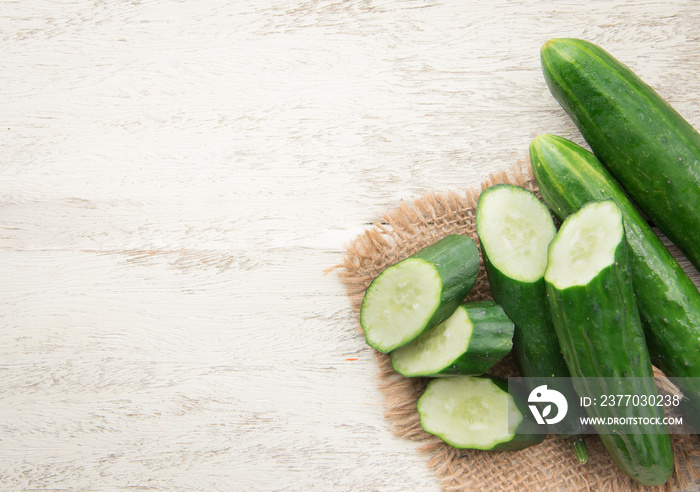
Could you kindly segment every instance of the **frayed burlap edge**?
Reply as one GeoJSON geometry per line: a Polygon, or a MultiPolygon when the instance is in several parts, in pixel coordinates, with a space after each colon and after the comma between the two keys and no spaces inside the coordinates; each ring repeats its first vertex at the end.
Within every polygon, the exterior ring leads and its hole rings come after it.
{"type": "MultiPolygon", "coordinates": [[[[671,478],[663,487],[643,487],[623,474],[613,462],[597,436],[586,436],[590,459],[586,465],[578,465],[568,443],[558,437],[548,436],[541,444],[516,452],[489,452],[454,449],[421,429],[415,404],[427,381],[402,377],[393,371],[388,356],[375,351],[379,372],[377,376],[386,404],[385,415],[391,422],[396,435],[420,443],[419,451],[428,454],[428,466],[434,472],[444,491],[522,491],[669,491],[686,488],[700,477],[698,436],[673,435],[676,468],[671,478]]],[[[466,234],[479,244],[475,228],[475,211],[479,193],[488,187],[500,183],[516,184],[540,196],[528,163],[519,162],[509,171],[491,175],[479,186],[459,193],[430,194],[410,204],[404,202],[384,216],[384,221],[373,225],[350,244],[343,262],[335,268],[345,287],[353,309],[358,316],[365,289],[382,270],[448,234],[466,234]]],[[[467,300],[490,299],[491,295],[482,262],[478,279],[467,300]]],[[[516,374],[512,360],[508,357],[489,372],[505,377],[516,374]]],[[[667,391],[676,391],[670,382],[667,391]]]]}

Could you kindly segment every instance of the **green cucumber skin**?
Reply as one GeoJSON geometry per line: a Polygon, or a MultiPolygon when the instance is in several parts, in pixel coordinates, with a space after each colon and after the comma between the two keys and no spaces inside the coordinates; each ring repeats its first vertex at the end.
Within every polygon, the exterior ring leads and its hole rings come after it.
{"type": "Polygon", "coordinates": [[[514,325],[501,306],[492,301],[475,301],[461,305],[466,311],[473,325],[473,331],[467,351],[436,376],[449,376],[458,374],[475,375],[480,375],[485,373],[496,363],[505,357],[511,351],[513,344],[514,325]]]}
{"type": "Polygon", "coordinates": [[[669,377],[681,378],[677,384],[688,399],[689,415],[700,428],[700,292],[609,173],[592,153],[567,139],[552,135],[539,135],[530,144],[530,157],[534,176],[543,197],[560,221],[578,210],[589,201],[612,199],[619,207],[623,216],[634,289],[649,351],[653,362],[669,377]]]}
{"type": "MultiPolygon", "coordinates": [[[[499,303],[515,325],[513,340],[513,354],[516,365],[521,375],[526,378],[539,378],[546,377],[569,378],[570,374],[562,353],[552,322],[547,298],[544,277],[535,282],[521,282],[507,276],[494,267],[488,259],[486,249],[482,247],[482,255],[484,259],[487,275],[494,299],[499,303]]],[[[583,433],[586,426],[573,424],[571,428],[563,429],[562,436],[571,436],[583,433]]],[[[565,396],[568,401],[576,401],[578,398],[572,386],[565,396]]],[[[578,407],[571,406],[570,411],[578,407]]],[[[578,419],[571,419],[572,424],[578,419]]]]}
{"type": "MultiPolygon", "coordinates": [[[[594,398],[606,394],[657,395],[650,361],[632,288],[630,271],[627,259],[627,245],[623,237],[615,252],[615,263],[604,269],[586,285],[571,287],[561,290],[546,280],[547,291],[553,323],[578,394],[594,398]],[[606,388],[604,384],[594,386],[588,380],[575,378],[615,378],[618,383],[606,388]]],[[[670,477],[674,464],[670,437],[665,427],[659,427],[657,434],[615,433],[600,433],[600,438],[613,459],[624,473],[644,485],[661,485],[670,477]]],[[[639,417],[664,418],[661,407],[591,406],[587,408],[590,417],[639,417]]]]}
{"type": "Polygon", "coordinates": [[[398,369],[395,360],[396,351],[390,352],[390,357],[394,370],[405,377],[448,377],[456,375],[471,375],[475,376],[484,374],[495,364],[509,354],[512,348],[514,325],[499,305],[492,301],[472,301],[460,305],[457,309],[464,309],[473,326],[472,334],[466,351],[438,372],[429,374],[409,374],[398,369]]]}
{"type": "MultiPolygon", "coordinates": [[[[475,242],[470,238],[464,235],[452,234],[441,239],[413,254],[408,258],[420,258],[430,263],[436,268],[441,280],[440,303],[422,329],[413,334],[413,338],[405,340],[404,344],[408,343],[425,331],[431,329],[450,317],[466,297],[475,284],[479,268],[479,253],[475,242]]],[[[387,349],[375,347],[365,335],[366,342],[380,352],[387,353],[398,347],[387,349]]],[[[362,312],[366,296],[362,304],[360,318],[360,323],[366,334],[365,326],[363,326],[362,312]]],[[[400,261],[386,268],[391,268],[400,262],[400,261]]],[[[371,288],[371,283],[367,290],[371,288]]]]}
{"type": "MultiPolygon", "coordinates": [[[[489,255],[489,246],[480,235],[482,256],[493,298],[502,308],[515,325],[513,352],[516,364],[522,377],[569,377],[569,373],[562,355],[552,324],[546,297],[546,290],[543,276],[533,282],[526,282],[514,279],[503,273],[494,266],[489,255]]],[[[477,203],[477,211],[487,195],[494,191],[515,186],[500,184],[489,188],[482,192],[477,203]]],[[[480,215],[477,214],[476,225],[478,235],[480,230],[480,215]]]]}
{"type": "Polygon", "coordinates": [[[421,258],[434,264],[442,281],[442,288],[440,304],[427,324],[424,331],[433,327],[450,317],[466,297],[475,284],[479,268],[479,253],[475,242],[470,238],[464,235],[452,234],[421,250],[411,256],[421,258]]]}
{"type": "Polygon", "coordinates": [[[596,45],[579,39],[555,39],[545,43],[541,51],[542,71],[551,92],[575,123],[594,153],[609,170],[639,207],[686,255],[695,266],[700,270],[700,134],[660,96],[627,67],[596,45]]]}
{"type": "Polygon", "coordinates": [[[535,282],[522,282],[509,277],[495,268],[489,259],[486,248],[481,248],[489,283],[494,300],[501,306],[516,326],[513,341],[513,354],[520,373],[524,377],[569,377],[569,372],[561,352],[552,324],[546,297],[545,283],[543,278],[535,282]]]}

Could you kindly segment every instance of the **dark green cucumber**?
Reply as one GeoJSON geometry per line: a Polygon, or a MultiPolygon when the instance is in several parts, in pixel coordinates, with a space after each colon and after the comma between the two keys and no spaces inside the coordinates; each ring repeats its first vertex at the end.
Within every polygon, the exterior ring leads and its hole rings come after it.
{"type": "Polygon", "coordinates": [[[478,375],[486,373],[493,365],[511,352],[514,327],[512,322],[499,305],[492,301],[477,301],[462,304],[455,311],[451,317],[437,326],[423,333],[411,342],[391,352],[390,357],[394,370],[406,377],[427,376],[448,376],[457,374],[478,375]]]}
{"type": "Polygon", "coordinates": [[[640,208],[686,255],[695,266],[700,270],[700,134],[662,98],[627,67],[596,45],[579,39],[552,39],[541,48],[541,61],[545,79],[553,95],[573,120],[597,157],[620,183],[625,191],[640,208]]]}
{"type": "MultiPolygon", "coordinates": [[[[566,378],[570,376],[551,320],[544,281],[548,247],[557,232],[549,210],[534,194],[518,186],[503,184],[490,187],[481,193],[477,206],[476,217],[476,227],[492,295],[515,324],[513,347],[514,359],[521,375],[526,378],[538,378],[549,377],[566,378]]],[[[574,424],[563,433],[572,437],[579,461],[586,462],[587,456],[584,443],[578,435],[584,432],[584,427],[577,418],[566,421],[574,424]]],[[[568,401],[576,401],[576,393],[570,386],[566,396],[568,401]]]]}
{"type": "Polygon", "coordinates": [[[530,144],[530,156],[533,173],[543,198],[561,222],[589,201],[612,199],[620,209],[623,215],[634,289],[652,361],[669,377],[677,378],[676,383],[688,400],[689,413],[700,429],[700,292],[609,173],[591,152],[566,139],[552,135],[539,135],[530,144]]]}
{"type": "Polygon", "coordinates": [[[473,240],[463,235],[450,235],[385,269],[375,278],[366,291],[361,308],[360,321],[368,344],[381,352],[387,353],[410,342],[424,331],[433,327],[450,317],[474,285],[479,267],[479,252],[473,240]]]}
{"type": "Polygon", "coordinates": [[[450,378],[431,379],[417,403],[421,426],[427,432],[439,437],[448,444],[456,448],[465,449],[496,450],[519,450],[540,443],[546,435],[532,431],[536,425],[530,414],[522,390],[512,388],[509,394],[507,381],[491,377],[457,376],[450,378]]]}
{"type": "MultiPolygon", "coordinates": [[[[612,200],[589,203],[565,220],[550,246],[545,280],[553,323],[577,392],[582,397],[599,399],[602,395],[619,394],[650,398],[657,396],[650,358],[647,349],[632,286],[622,214],[612,200]]],[[[668,430],[662,425],[650,425],[646,433],[630,432],[630,425],[597,425],[601,440],[613,459],[624,473],[643,485],[660,485],[667,481],[673,469],[673,454],[668,430]]],[[[654,406],[614,406],[592,405],[585,408],[590,417],[626,419],[663,419],[663,408],[654,406]]]]}

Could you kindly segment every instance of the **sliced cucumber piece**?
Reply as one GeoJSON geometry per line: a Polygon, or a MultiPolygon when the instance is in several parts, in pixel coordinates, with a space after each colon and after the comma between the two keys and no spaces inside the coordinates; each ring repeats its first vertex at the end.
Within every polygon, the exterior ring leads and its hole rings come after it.
{"type": "Polygon", "coordinates": [[[424,332],[410,343],[391,352],[390,356],[393,369],[406,377],[427,376],[446,376],[458,374],[480,375],[484,373],[511,351],[514,326],[501,307],[493,301],[478,301],[461,304],[450,318],[430,330],[424,332]]]}
{"type": "Polygon", "coordinates": [[[519,395],[515,397],[508,392],[508,383],[504,380],[489,377],[458,376],[451,378],[440,378],[431,380],[417,403],[421,426],[425,431],[438,437],[453,447],[486,450],[519,450],[542,441],[545,435],[527,432],[532,423],[523,409],[527,407],[519,395]]]}
{"type": "Polygon", "coordinates": [[[575,286],[586,285],[604,268],[614,264],[616,251],[619,245],[624,239],[624,228],[620,209],[611,201],[591,202],[581,209],[575,220],[565,221],[561,228],[556,241],[549,250],[549,262],[545,277],[547,281],[560,290],[575,286]]]}
{"type": "Polygon", "coordinates": [[[360,321],[368,344],[381,352],[387,353],[410,342],[424,331],[433,327],[450,317],[474,285],[479,267],[479,253],[474,241],[463,235],[449,235],[409,257],[387,268],[375,278],[366,291],[361,307],[360,321]]]}
{"type": "MultiPolygon", "coordinates": [[[[518,186],[504,184],[491,187],[482,192],[477,205],[476,224],[487,274],[493,297],[503,308],[515,325],[513,344],[514,359],[521,375],[529,379],[530,390],[534,389],[539,378],[551,377],[566,378],[570,377],[551,319],[544,280],[548,247],[556,232],[553,218],[548,208],[532,193],[518,186]]],[[[563,437],[570,438],[579,461],[583,462],[587,460],[585,445],[579,436],[585,429],[578,418],[571,418],[567,426],[559,425],[558,430],[563,437]]],[[[574,402],[577,398],[573,386],[564,389],[567,400],[574,402]]],[[[584,414],[573,405],[570,411],[584,414]]]]}
{"type": "MultiPolygon", "coordinates": [[[[545,281],[554,326],[576,390],[580,397],[596,398],[613,394],[634,395],[652,401],[657,395],[651,363],[633,290],[622,213],[613,200],[598,202],[590,202],[566,219],[550,246],[545,281]]],[[[591,405],[585,408],[589,416],[602,419],[606,424],[598,426],[601,441],[622,471],[643,485],[659,485],[666,482],[673,470],[673,457],[671,441],[664,421],[663,407],[626,405],[614,406],[591,405]],[[623,423],[636,420],[649,422],[649,433],[637,433],[635,426],[623,423]]]]}
{"type": "Polygon", "coordinates": [[[517,186],[503,184],[490,187],[481,194],[477,208],[476,220],[479,239],[488,251],[489,262],[497,269],[509,277],[522,282],[535,282],[543,277],[547,262],[547,249],[556,232],[555,226],[550,213],[546,206],[532,193],[517,186]]]}
{"type": "Polygon", "coordinates": [[[429,262],[420,258],[409,258],[384,271],[370,286],[362,304],[361,321],[368,343],[384,353],[395,346],[401,346],[407,337],[422,331],[426,324],[426,320],[430,318],[440,304],[441,280],[436,268],[429,262]]]}

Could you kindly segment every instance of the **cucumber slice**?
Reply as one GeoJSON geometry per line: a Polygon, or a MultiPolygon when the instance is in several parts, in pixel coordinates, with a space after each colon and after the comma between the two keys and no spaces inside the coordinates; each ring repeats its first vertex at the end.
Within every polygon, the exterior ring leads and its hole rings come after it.
{"type": "Polygon", "coordinates": [[[509,277],[521,282],[535,282],[543,277],[547,262],[547,248],[557,232],[550,213],[545,205],[532,193],[517,186],[503,184],[491,187],[481,193],[477,209],[476,220],[479,239],[488,252],[489,262],[497,269],[509,277]]]}
{"type": "Polygon", "coordinates": [[[394,370],[406,377],[427,376],[446,376],[458,374],[480,375],[484,373],[511,351],[514,326],[501,307],[493,301],[478,301],[463,304],[458,307],[451,317],[434,328],[425,332],[408,344],[391,352],[390,357],[394,370]]]}
{"type": "Polygon", "coordinates": [[[522,376],[530,378],[543,377],[568,377],[569,373],[562,355],[551,321],[544,282],[544,274],[547,263],[547,250],[556,233],[554,222],[548,209],[534,194],[520,187],[509,185],[496,185],[482,192],[477,205],[476,224],[487,274],[493,296],[515,324],[513,347],[515,361],[522,376]]]}
{"type": "Polygon", "coordinates": [[[524,410],[524,403],[519,395],[515,397],[508,393],[508,385],[506,381],[488,377],[457,376],[452,378],[440,378],[431,380],[417,403],[421,426],[425,431],[438,437],[451,446],[462,449],[499,450],[518,450],[541,442],[546,436],[527,432],[532,424],[524,410]]]}
{"type": "Polygon", "coordinates": [[[375,278],[366,291],[361,307],[360,322],[368,344],[381,352],[387,353],[410,342],[424,331],[433,327],[450,317],[474,285],[479,267],[479,254],[475,242],[464,235],[449,235],[409,257],[387,268],[375,278]]]}
{"type": "MultiPolygon", "coordinates": [[[[570,377],[551,319],[544,280],[549,244],[557,232],[550,211],[534,194],[518,186],[503,184],[490,187],[481,193],[477,206],[476,225],[490,287],[495,301],[499,303],[515,325],[513,344],[514,359],[521,375],[528,379],[529,389],[533,390],[540,378],[550,377],[563,378],[570,377]]],[[[586,446],[579,436],[585,430],[579,419],[574,416],[567,427],[561,425],[557,428],[562,437],[570,438],[579,462],[587,461],[586,446]]],[[[562,388],[568,401],[578,400],[572,385],[562,388]]],[[[572,406],[570,412],[584,413],[577,407],[572,406]]]]}
{"type": "MultiPolygon", "coordinates": [[[[637,395],[649,399],[657,396],[650,359],[633,290],[622,213],[615,203],[610,201],[590,202],[565,220],[549,248],[545,281],[554,326],[577,393],[582,397],[596,398],[611,394],[637,395]]],[[[666,426],[662,424],[663,408],[655,406],[605,406],[592,405],[586,408],[590,417],[598,417],[613,424],[598,427],[601,441],[622,471],[643,485],[660,485],[667,481],[673,469],[673,456],[670,438],[666,426]],[[652,433],[642,434],[619,422],[627,422],[633,419],[657,422],[652,433]]]]}
{"type": "Polygon", "coordinates": [[[625,239],[621,211],[611,200],[591,203],[583,208],[575,218],[563,224],[556,241],[552,243],[549,253],[548,265],[545,277],[547,282],[560,290],[575,286],[585,286],[605,268],[614,264],[616,250],[625,239]]]}

